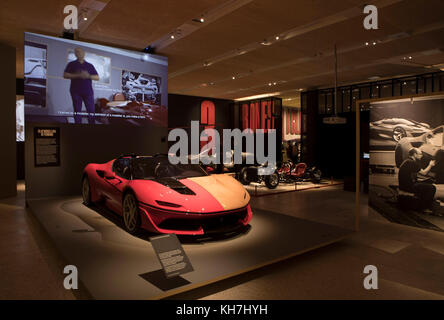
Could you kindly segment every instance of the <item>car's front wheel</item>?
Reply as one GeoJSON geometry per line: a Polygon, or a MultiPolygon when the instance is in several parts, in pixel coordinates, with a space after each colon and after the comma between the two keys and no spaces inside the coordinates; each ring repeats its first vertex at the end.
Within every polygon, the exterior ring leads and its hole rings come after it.
{"type": "Polygon", "coordinates": [[[407,134],[404,128],[400,127],[395,127],[393,131],[393,135],[392,136],[394,141],[397,142],[398,142],[403,138],[407,136],[407,134]]]}
{"type": "Polygon", "coordinates": [[[123,215],[124,225],[127,232],[131,234],[137,234],[140,230],[141,220],[138,203],[137,199],[133,193],[129,192],[124,196],[123,203],[123,215]]]}
{"type": "Polygon", "coordinates": [[[240,172],[239,175],[239,181],[244,185],[248,185],[250,184],[250,180],[248,178],[248,169],[247,167],[243,167],[240,172]]]}
{"type": "Polygon", "coordinates": [[[86,206],[90,206],[92,204],[91,199],[91,192],[89,180],[86,174],[82,180],[82,194],[83,202],[86,206]]]}
{"type": "Polygon", "coordinates": [[[273,174],[266,176],[265,181],[266,186],[270,189],[272,189],[276,188],[279,184],[279,176],[277,172],[274,172],[273,174]]]}

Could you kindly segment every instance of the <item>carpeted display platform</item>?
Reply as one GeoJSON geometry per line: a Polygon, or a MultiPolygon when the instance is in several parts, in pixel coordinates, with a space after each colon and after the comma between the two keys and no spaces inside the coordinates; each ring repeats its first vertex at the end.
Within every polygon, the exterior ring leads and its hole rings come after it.
{"type": "Polygon", "coordinates": [[[212,237],[179,237],[195,271],[173,279],[166,279],[148,238],[154,234],[145,234],[140,237],[134,237],[123,230],[120,217],[102,208],[89,208],[83,205],[80,197],[64,197],[55,199],[28,200],[28,206],[50,238],[66,263],[74,265],[78,268],[79,278],[89,295],[96,299],[160,299],[240,274],[342,240],[354,231],[319,223],[313,222],[263,210],[253,210],[254,215],[249,228],[240,232],[212,237]]]}

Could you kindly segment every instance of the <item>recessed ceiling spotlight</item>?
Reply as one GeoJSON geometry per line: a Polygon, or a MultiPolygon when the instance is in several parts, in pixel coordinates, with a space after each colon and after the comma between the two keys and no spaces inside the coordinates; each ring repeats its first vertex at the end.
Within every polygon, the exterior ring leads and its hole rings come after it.
{"type": "Polygon", "coordinates": [[[376,42],[373,42],[373,45],[376,45],[376,42]]]}
{"type": "Polygon", "coordinates": [[[278,36],[276,36],[275,39],[278,40],[281,38],[278,36]]]}
{"type": "Polygon", "coordinates": [[[232,80],[235,80],[237,78],[234,76],[232,76],[232,80]]]}
{"type": "Polygon", "coordinates": [[[273,84],[271,82],[267,84],[270,86],[273,84]]]}
{"type": "Polygon", "coordinates": [[[171,35],[170,38],[173,39],[176,37],[173,35],[171,35]]]}
{"type": "Polygon", "coordinates": [[[276,85],[278,83],[274,82],[273,85],[276,85]]]}
{"type": "Polygon", "coordinates": [[[205,22],[205,18],[204,20],[203,16],[200,18],[196,18],[192,19],[193,22],[200,23],[204,23],[205,22]]]}
{"type": "Polygon", "coordinates": [[[412,56],[409,56],[410,61],[412,58],[412,56]]]}
{"type": "Polygon", "coordinates": [[[368,46],[369,44],[369,42],[366,42],[365,45],[368,46]]]}

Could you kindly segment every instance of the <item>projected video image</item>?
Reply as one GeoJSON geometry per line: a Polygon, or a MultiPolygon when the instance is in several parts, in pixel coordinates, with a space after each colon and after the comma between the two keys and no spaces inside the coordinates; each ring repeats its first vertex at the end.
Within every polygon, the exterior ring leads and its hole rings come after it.
{"type": "Polygon", "coordinates": [[[25,41],[24,81],[25,103],[28,107],[41,108],[46,108],[46,92],[47,70],[47,49],[46,45],[42,44],[25,41]]]}
{"type": "Polygon", "coordinates": [[[25,139],[24,127],[25,123],[24,118],[24,97],[22,96],[16,96],[16,141],[19,142],[23,142],[25,139]]]}
{"type": "Polygon", "coordinates": [[[56,122],[78,124],[128,124],[138,126],[167,126],[167,105],[168,101],[167,88],[168,60],[164,57],[76,41],[28,33],[25,33],[25,121],[51,123],[56,122]]]}
{"type": "Polygon", "coordinates": [[[162,104],[161,103],[161,81],[160,77],[153,76],[145,74],[122,70],[122,90],[126,100],[136,101],[147,102],[158,105],[162,104]]]}
{"type": "MultiPolygon", "coordinates": [[[[101,83],[109,85],[111,80],[111,60],[109,57],[98,55],[94,53],[89,52],[85,52],[84,60],[92,64],[95,68],[99,77],[98,83],[101,83]]],[[[68,55],[68,62],[77,60],[74,50],[69,50],[68,55]]]]}

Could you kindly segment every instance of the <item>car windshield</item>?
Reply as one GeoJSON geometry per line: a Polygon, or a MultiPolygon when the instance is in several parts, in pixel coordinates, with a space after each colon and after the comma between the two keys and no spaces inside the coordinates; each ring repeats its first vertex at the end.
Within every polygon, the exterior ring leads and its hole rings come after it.
{"type": "Polygon", "coordinates": [[[204,169],[199,165],[195,164],[180,164],[174,165],[169,163],[167,155],[160,157],[142,157],[134,159],[132,163],[133,179],[151,179],[170,178],[181,179],[186,178],[206,176],[208,175],[204,169]]]}

